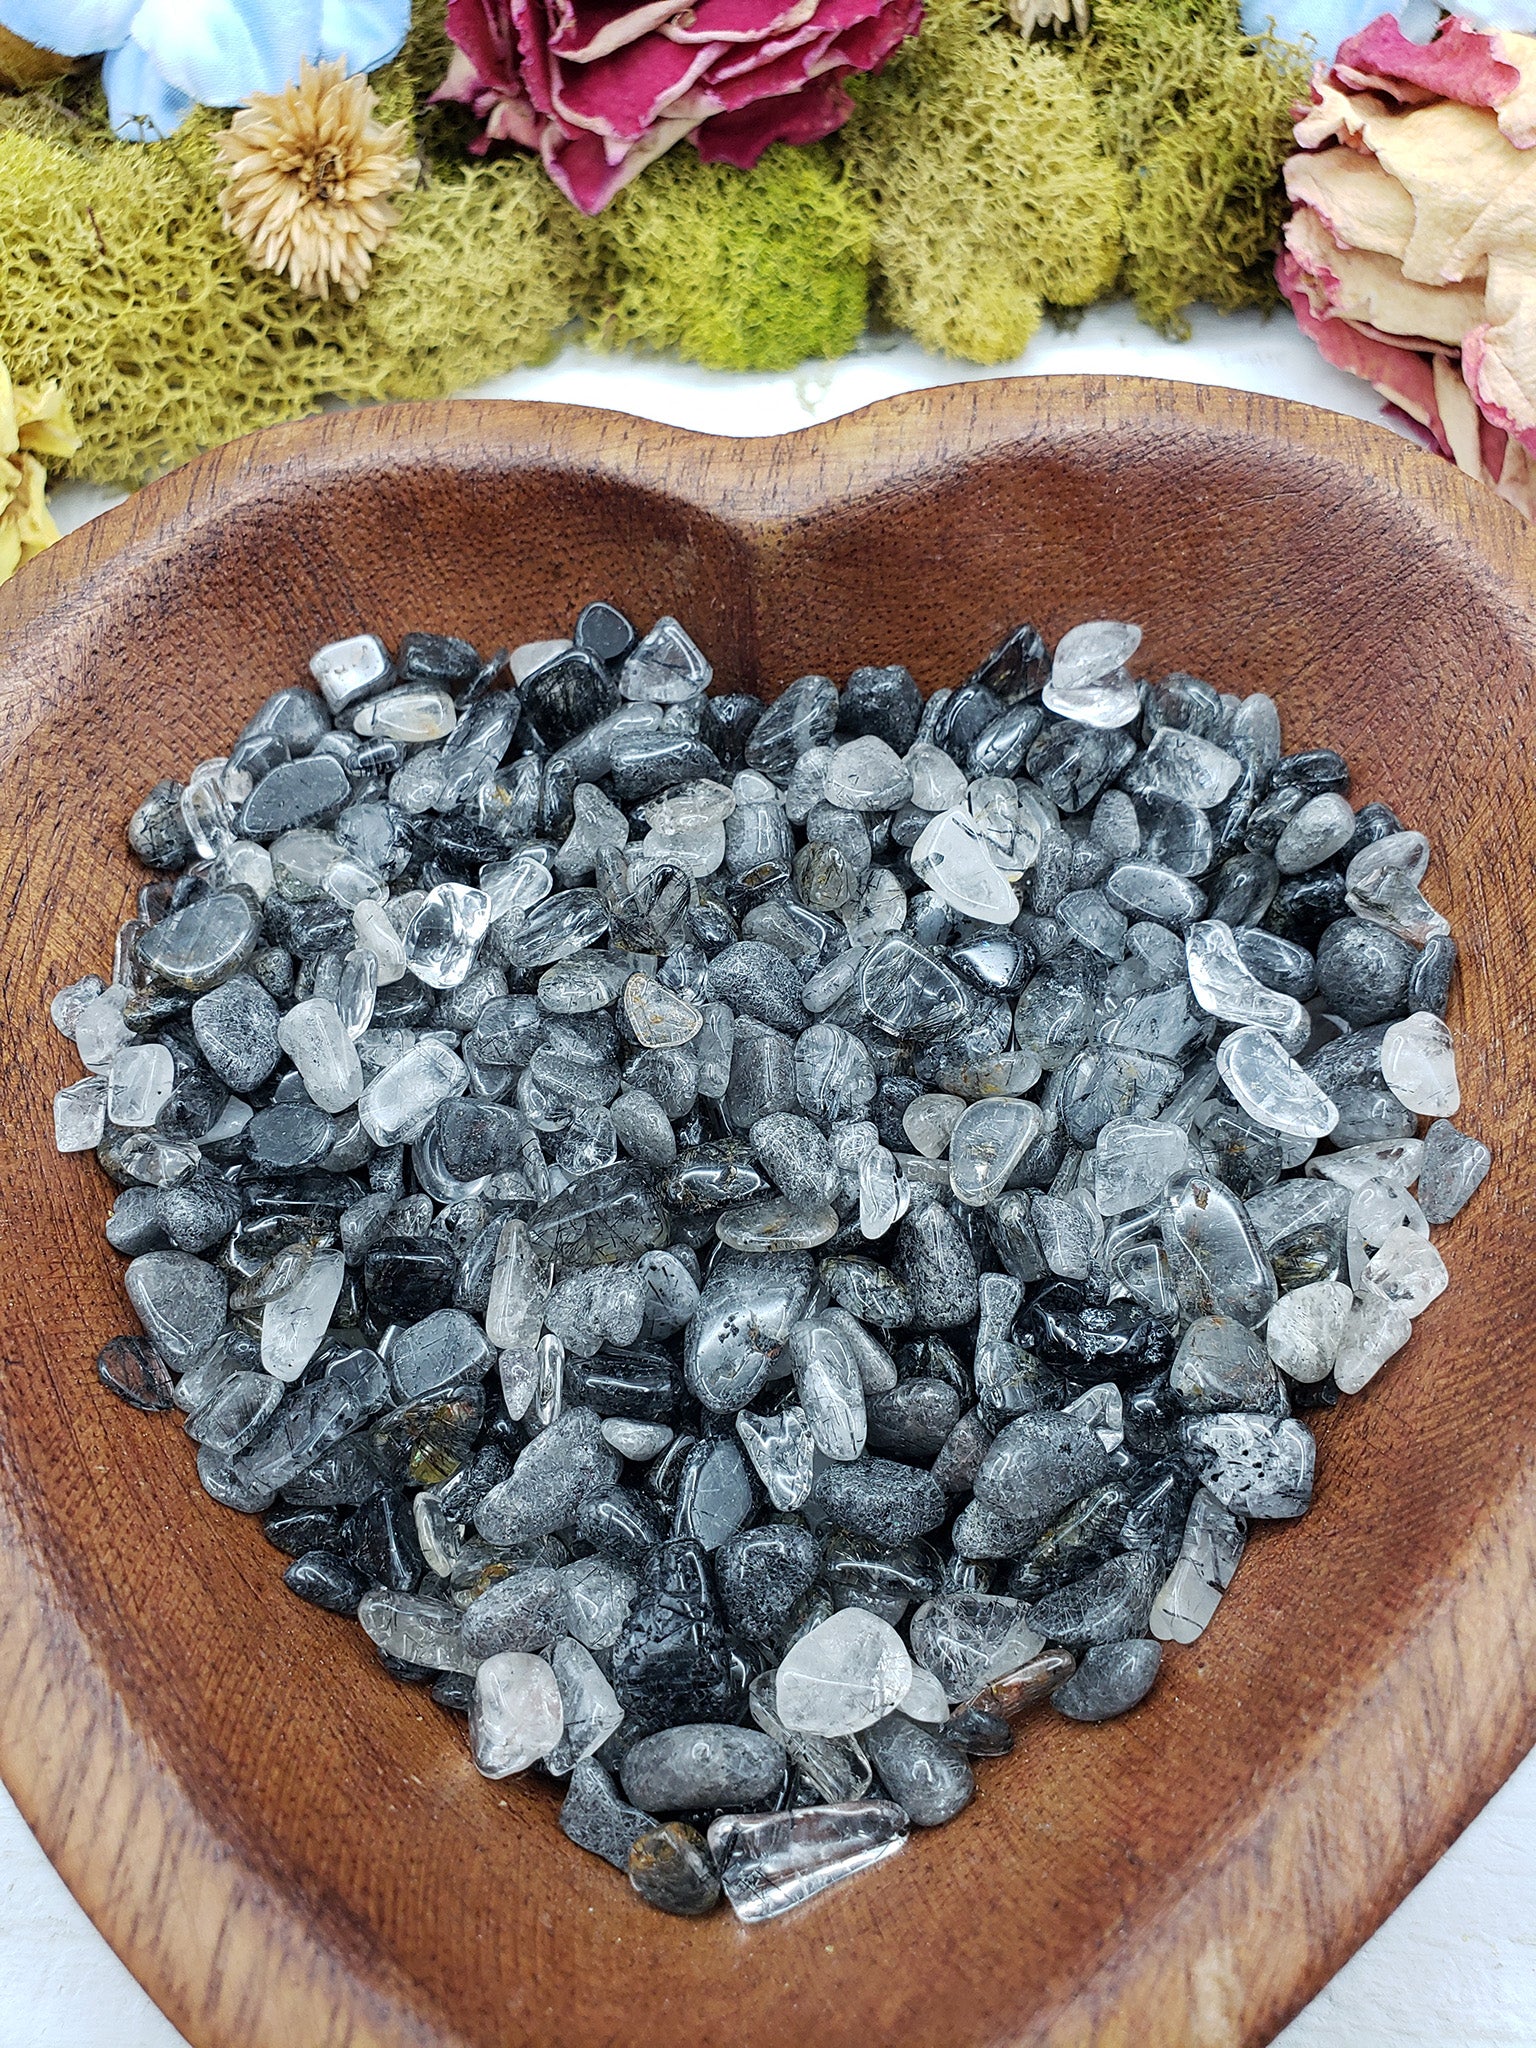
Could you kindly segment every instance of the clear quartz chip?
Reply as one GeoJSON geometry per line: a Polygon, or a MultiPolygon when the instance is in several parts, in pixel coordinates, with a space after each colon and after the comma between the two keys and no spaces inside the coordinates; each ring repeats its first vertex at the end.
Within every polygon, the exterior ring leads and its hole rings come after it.
{"type": "Polygon", "coordinates": [[[1184,1168],[1188,1153],[1188,1136],[1179,1125],[1162,1121],[1141,1121],[1131,1118],[1113,1118],[1099,1130],[1094,1156],[1094,1201],[1100,1214],[1108,1219],[1155,1203],[1169,1179],[1184,1168]]]}
{"type": "Polygon", "coordinates": [[[490,925],[490,902],[482,891],[463,884],[445,882],[430,890],[404,933],[404,951],[412,973],[429,987],[440,989],[458,987],[473,968],[479,944],[490,925]]]}
{"type": "Polygon", "coordinates": [[[446,691],[435,687],[409,686],[386,692],[361,704],[352,719],[353,730],[361,737],[388,739],[412,745],[423,745],[446,738],[455,729],[456,715],[453,701],[446,691]]]}
{"type": "MultiPolygon", "coordinates": [[[[977,1592],[947,1592],[921,1605],[912,1618],[909,1632],[913,1656],[919,1668],[935,1676],[950,1703],[967,1700],[1031,1661],[1043,1647],[1043,1639],[1027,1625],[1025,1603],[1003,1596],[977,1592]]],[[[911,1716],[910,1694],[901,1709],[911,1716]]]]}
{"type": "Polygon", "coordinates": [[[913,1664],[895,1628],[863,1608],[852,1607],[837,1612],[799,1638],[779,1665],[775,1698],[776,1711],[787,1729],[831,1737],[857,1734],[900,1706],[911,1684],[913,1664]]]}
{"type": "Polygon", "coordinates": [[[1326,1280],[1309,1283],[1280,1296],[1271,1312],[1264,1330],[1269,1357],[1289,1378],[1304,1384],[1320,1384],[1334,1369],[1353,1300],[1350,1288],[1339,1281],[1326,1280]]]}
{"type": "Polygon", "coordinates": [[[372,953],[376,963],[377,987],[393,985],[407,973],[407,961],[403,941],[381,904],[369,900],[358,903],[353,910],[353,925],[358,945],[372,953]]]}
{"type": "Polygon", "coordinates": [[[840,1463],[857,1459],[865,1445],[867,1421],[862,1378],[855,1353],[842,1332],[822,1317],[798,1321],[790,1333],[790,1350],[796,1387],[811,1436],[824,1456],[840,1463]]]}
{"type": "Polygon", "coordinates": [[[359,1603],[358,1619],[367,1635],[380,1649],[401,1660],[431,1669],[473,1676],[477,1665],[463,1648],[461,1611],[446,1602],[377,1586],[366,1592],[359,1603]]]}
{"type": "Polygon", "coordinates": [[[938,814],[922,833],[909,855],[913,870],[941,900],[963,915],[991,924],[1012,924],[1019,914],[1019,902],[1014,887],[993,858],[993,849],[966,809],[958,807],[938,814]]]}
{"type": "Polygon", "coordinates": [[[1345,1321],[1334,1366],[1334,1378],[1341,1394],[1359,1392],[1392,1356],[1407,1344],[1413,1332],[1410,1316],[1382,1293],[1372,1291],[1354,1302],[1345,1321]]]}
{"type": "Polygon", "coordinates": [[[75,1040],[78,1053],[87,1070],[104,1075],[109,1070],[118,1051],[129,1043],[132,1035],[122,1013],[129,994],[128,988],[113,984],[83,1005],[76,1015],[75,1040]]]}
{"type": "Polygon", "coordinates": [[[313,1104],[333,1115],[354,1105],[363,1091],[362,1069],[352,1033],[344,1023],[335,1002],[317,997],[295,1005],[279,1019],[278,1043],[292,1059],[313,1104]]]}
{"type": "Polygon", "coordinates": [[[566,1776],[579,1763],[595,1753],[625,1719],[611,1684],[587,1647],[572,1637],[559,1638],[550,1648],[548,1660],[555,1677],[563,1714],[563,1726],[559,1741],[545,1756],[545,1766],[553,1776],[566,1776]]]}
{"type": "Polygon", "coordinates": [[[376,635],[363,634],[322,646],[310,659],[310,672],[332,714],[337,716],[388,685],[394,678],[394,668],[386,649],[376,635]]]}
{"type": "Polygon", "coordinates": [[[1213,1617],[1222,1595],[1231,1582],[1246,1546],[1246,1519],[1223,1505],[1206,1487],[1200,1488],[1191,1504],[1177,1560],[1153,1601],[1148,1629],[1155,1639],[1188,1644],[1198,1639],[1213,1617]]]}
{"type": "Polygon", "coordinates": [[[627,700],[667,705],[689,703],[706,692],[714,674],[711,664],[675,618],[663,616],[627,655],[620,672],[619,687],[621,696],[627,700]]]}
{"type": "Polygon", "coordinates": [[[1200,1174],[1185,1172],[1169,1180],[1158,1223],[1181,1310],[1191,1320],[1204,1316],[1227,1316],[1251,1329],[1259,1327],[1274,1304],[1277,1292],[1273,1266],[1243,1205],[1221,1182],[1200,1174]]]}
{"type": "Polygon", "coordinates": [[[1186,938],[1186,957],[1190,986],[1199,1005],[1210,1014],[1234,1024],[1265,1026],[1293,1050],[1301,1050],[1310,1029],[1310,1020],[1299,1000],[1268,988],[1255,977],[1239,955],[1234,933],[1225,923],[1213,919],[1193,925],[1186,938]]]}
{"type": "Polygon", "coordinates": [[[736,1431],[774,1507],[782,1513],[794,1512],[809,1499],[814,1477],[815,1442],[802,1409],[793,1406],[770,1415],[759,1415],[743,1408],[736,1416],[736,1431]]]}
{"type": "Polygon", "coordinates": [[[1418,886],[1428,868],[1430,845],[1424,834],[1410,831],[1395,833],[1371,843],[1353,857],[1345,874],[1346,902],[1355,915],[1383,927],[1413,944],[1425,945],[1430,939],[1449,935],[1449,925],[1443,916],[1430,905],[1418,886]]]}
{"type": "Polygon", "coordinates": [[[842,1880],[874,1867],[903,1847],[910,1825],[902,1807],[886,1801],[849,1801],[830,1805],[792,1808],[780,1812],[720,1817],[710,1824],[707,1842],[727,1898],[740,1921],[751,1925],[776,1916],[810,1900],[842,1880]]]}
{"type": "Polygon", "coordinates": [[[121,1129],[146,1129],[153,1126],[162,1107],[170,1099],[175,1083],[175,1064],[169,1049],[159,1043],[126,1045],[114,1058],[106,1086],[106,1121],[121,1129]]]}
{"type": "MultiPolygon", "coordinates": [[[[486,1336],[501,1350],[521,1357],[535,1355],[552,1280],[551,1262],[532,1245],[525,1223],[513,1217],[503,1225],[496,1252],[485,1319],[486,1336]]],[[[524,1413],[533,1397],[533,1385],[519,1412],[524,1413]]]]}
{"type": "Polygon", "coordinates": [[[1248,1025],[1230,1034],[1217,1049],[1217,1070],[1239,1105],[1263,1127],[1297,1138],[1316,1140],[1327,1136],[1339,1122],[1339,1108],[1291,1057],[1274,1033],[1258,1025],[1248,1025]]]}
{"type": "Polygon", "coordinates": [[[320,1252],[311,1257],[292,1286],[266,1303],[262,1314],[261,1355],[263,1368],[276,1379],[292,1382],[304,1370],[326,1336],[345,1276],[345,1261],[341,1252],[320,1252]]]}
{"type": "Polygon", "coordinates": [[[753,1253],[806,1252],[832,1240],[839,1226],[836,1211],[826,1204],[797,1204],[782,1198],[744,1203],[723,1211],[716,1223],[716,1233],[722,1243],[735,1250],[753,1253]]]}
{"type": "Polygon", "coordinates": [[[910,799],[913,783],[911,771],[887,742],[874,735],[865,735],[850,741],[836,749],[828,766],[824,791],[826,801],[840,808],[856,812],[881,812],[894,810],[910,799]]]}
{"type": "Polygon", "coordinates": [[[369,1082],[357,1102],[359,1117],[370,1138],[380,1147],[413,1142],[422,1135],[441,1102],[466,1091],[469,1076],[462,1060],[446,1046],[433,1039],[423,1039],[369,1082]]]}
{"type": "Polygon", "coordinates": [[[106,1119],[107,1081],[97,1076],[89,1076],[55,1093],[54,1101],[54,1125],[56,1150],[61,1153],[75,1153],[94,1150],[102,1138],[106,1119]]]}
{"type": "Polygon", "coordinates": [[[487,1778],[500,1779],[521,1773],[556,1750],[564,1732],[564,1706],[556,1673],[544,1658],[526,1652],[504,1651],[488,1657],[478,1665],[470,1714],[470,1748],[475,1767],[487,1778]]]}
{"type": "Polygon", "coordinates": [[[1461,1105],[1452,1035],[1442,1018],[1430,1012],[1418,1012],[1388,1026],[1381,1047],[1381,1073],[1387,1085],[1403,1106],[1423,1116],[1453,1117],[1461,1105]]]}
{"type": "Polygon", "coordinates": [[[1032,1102],[1005,1096],[991,1096],[971,1104],[952,1128],[949,1149],[951,1187],[956,1199],[970,1207],[983,1207],[996,1200],[1006,1187],[1012,1173],[1041,1130],[1042,1116],[1039,1107],[1032,1102]]]}
{"type": "Polygon", "coordinates": [[[686,1045],[698,1036],[703,1026],[703,1014],[695,1004],[648,975],[637,973],[629,976],[623,987],[624,1013],[639,1044],[649,1048],[671,1048],[686,1045]]]}

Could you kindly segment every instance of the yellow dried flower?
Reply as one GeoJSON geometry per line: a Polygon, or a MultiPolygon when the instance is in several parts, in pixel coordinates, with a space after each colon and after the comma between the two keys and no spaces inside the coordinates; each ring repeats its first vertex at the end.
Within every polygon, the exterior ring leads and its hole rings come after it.
{"type": "Polygon", "coordinates": [[[63,457],[74,453],[81,443],[57,381],[38,387],[13,387],[7,367],[0,361],[0,583],[60,536],[43,498],[47,479],[42,456],[63,457]]]}
{"type": "Polygon", "coordinates": [[[386,195],[413,183],[420,165],[406,154],[408,135],[405,123],[384,127],[371,118],[377,99],[364,76],[347,77],[344,59],[315,66],[304,60],[298,82],[273,95],[256,95],[217,139],[218,159],[229,168],[222,206],[224,225],[246,245],[256,266],[285,274],[293,288],[305,296],[327,299],[334,284],[348,303],[355,302],[367,283],[372,254],[388,237],[398,217],[386,195]]]}

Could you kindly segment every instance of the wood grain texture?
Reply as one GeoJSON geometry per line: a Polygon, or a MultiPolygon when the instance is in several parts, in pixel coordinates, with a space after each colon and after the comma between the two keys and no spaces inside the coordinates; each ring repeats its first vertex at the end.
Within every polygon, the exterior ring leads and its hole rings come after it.
{"type": "Polygon", "coordinates": [[[0,597],[0,878],[4,1125],[12,1164],[0,1187],[0,1771],[94,1921],[196,2048],[794,2048],[938,2048],[1259,2048],[1383,1918],[1536,1737],[1536,1382],[1525,1354],[1536,1298],[1528,929],[1532,892],[1536,541],[1494,497],[1380,431],[1270,400],[1154,383],[1064,379],[976,384],[900,399],[781,441],[714,442],[606,414],[511,403],[380,409],[258,435],[177,473],[50,552],[0,597]],[[1321,1420],[1317,1503],[1306,1521],[1262,1533],[1206,1638],[1171,1656],[1148,1704],[1101,1730],[1041,1716],[956,1823],[795,1917],[758,1929],[661,1919],[557,1833],[549,1790],[475,1775],[457,1721],[381,1677],[358,1630],[292,1600],[257,1526],[208,1502],[173,1421],[128,1413],[94,1383],[96,1348],[133,1321],[100,1229],[109,1196],[92,1161],[52,1154],[49,1095],[76,1070],[45,1018],[48,993],[105,962],[136,881],[120,824],[151,781],[221,750],[264,693],[301,678],[312,645],[353,630],[455,629],[487,647],[563,631],[579,602],[602,593],[643,619],[672,610],[697,632],[724,683],[780,687],[802,671],[904,659],[927,689],[953,683],[1021,616],[1053,635],[1085,615],[1143,620],[1145,664],[1277,694],[1291,745],[1336,743],[1356,766],[1355,801],[1381,797],[1436,839],[1431,885],[1464,947],[1457,1007],[1467,1125],[1496,1146],[1495,1176],[1444,1240],[1455,1289],[1368,1393],[1321,1420]]]}

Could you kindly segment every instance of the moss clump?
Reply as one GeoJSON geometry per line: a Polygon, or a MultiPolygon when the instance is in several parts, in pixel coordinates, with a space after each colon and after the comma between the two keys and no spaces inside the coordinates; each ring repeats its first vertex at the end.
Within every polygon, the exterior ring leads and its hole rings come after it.
{"type": "Polygon", "coordinates": [[[448,64],[443,0],[419,0],[406,48],[374,80],[384,120],[409,120],[424,174],[356,307],[301,300],[279,277],[252,271],[222,224],[212,139],[228,117],[201,111],[168,143],[119,145],[108,133],[98,80],[87,70],[0,100],[0,354],[24,383],[61,379],[84,437],[70,471],[100,481],[135,480],[253,428],[303,415],[329,398],[431,397],[549,354],[579,316],[600,346],[669,350],[712,369],[776,370],[847,351],[863,328],[872,276],[882,317],[935,349],[987,364],[1018,356],[1048,307],[1082,306],[1123,282],[1149,321],[1176,334],[1192,299],[1230,308],[1271,298],[1270,262],[1284,208],[1278,170],[1290,147],[1289,106],[1305,86],[1303,54],[1242,35],[1234,0],[1096,0],[1088,38],[1029,45],[991,0],[930,0],[926,24],[879,77],[857,82],[858,110],[839,138],[810,149],[773,148],[751,174],[703,163],[684,145],[652,165],[593,223],[570,209],[532,157],[507,149],[468,159],[469,112],[426,103],[448,64]]]}
{"type": "Polygon", "coordinates": [[[880,277],[879,302],[886,317],[936,350],[990,364],[1019,354],[1039,324],[1044,304],[1083,305],[1110,290],[1119,269],[1126,179],[1109,154],[1107,132],[1074,53],[1026,42],[988,0],[932,0],[923,30],[862,93],[860,107],[839,142],[851,179],[876,210],[874,253],[880,277]]]}
{"type": "MultiPolygon", "coordinates": [[[[97,89],[70,87],[0,103],[0,354],[24,383],[59,377],[74,407],[83,442],[68,472],[102,482],[135,481],[245,432],[314,411],[326,398],[437,397],[474,379],[547,356],[574,314],[584,255],[581,226],[535,162],[523,155],[434,175],[400,202],[401,226],[378,256],[376,282],[355,307],[301,299],[272,274],[247,270],[243,249],[223,228],[212,139],[227,117],[201,110],[167,143],[115,143],[106,130],[97,89]]],[[[385,118],[405,118],[442,69],[420,22],[406,53],[374,80],[385,118]]]]}
{"type": "Polygon", "coordinates": [[[1104,112],[1114,150],[1131,183],[1123,230],[1126,250],[1124,281],[1143,317],[1166,333],[1187,337],[1186,307],[1199,299],[1226,311],[1275,301],[1272,264],[1286,210],[1279,170],[1292,148],[1291,107],[1306,96],[1306,54],[1272,39],[1247,40],[1229,0],[1096,0],[1093,30],[1082,52],[1083,74],[1104,112]]]}
{"type": "Polygon", "coordinates": [[[673,350],[711,370],[780,370],[849,350],[865,325],[871,222],[824,148],[777,147],[768,151],[751,174],[700,161],[692,148],[678,147],[646,170],[589,226],[594,263],[587,306],[599,346],[673,350]]]}
{"type": "Polygon", "coordinates": [[[433,398],[551,355],[575,311],[584,273],[585,253],[580,222],[533,158],[519,155],[469,167],[457,180],[433,180],[399,203],[400,225],[374,258],[374,283],[358,303],[368,351],[384,367],[389,397],[433,398]]]}

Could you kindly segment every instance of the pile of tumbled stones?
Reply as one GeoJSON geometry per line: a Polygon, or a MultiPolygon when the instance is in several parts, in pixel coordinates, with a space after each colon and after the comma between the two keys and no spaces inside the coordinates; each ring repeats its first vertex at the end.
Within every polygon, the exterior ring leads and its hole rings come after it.
{"type": "Polygon", "coordinates": [[[565,1786],[560,1825],[666,1911],[768,1917],[877,1862],[972,1799],[974,1758],[1004,1754],[1034,1705],[1089,1723],[1131,1709],[1152,1686],[1165,1645],[1199,1637],[1239,1564],[1250,1522],[1302,1515],[1315,1468],[1307,1414],[1365,1386],[1447,1282],[1428,1228],[1454,1218],[1488,1170],[1489,1152],[1450,1123],[1460,1099],[1445,1011],[1456,955],[1445,921],[1420,891],[1430,847],[1380,802],[1352,809],[1347,763],[1326,748],[1284,755],[1275,703],[1181,675],[1134,681],[1137,626],[1091,621],[1049,650],[1033,627],[1016,629],[964,684],[923,698],[904,667],[800,678],[773,700],[709,694],[710,662],[673,618],[644,634],[599,602],[561,639],[492,657],[436,633],[339,641],[256,710],[229,753],[151,791],[127,831],[152,876],[118,938],[111,984],[90,975],[52,1001],[89,1074],[56,1097],[59,1149],[92,1150],[119,1191],[107,1228],[144,1331],[106,1346],[99,1377],[135,1408],[183,1410],[206,1492],[261,1521],[296,1595],[360,1622],[387,1671],[467,1716],[473,1762],[490,1779],[536,1769],[565,1786]]]}

